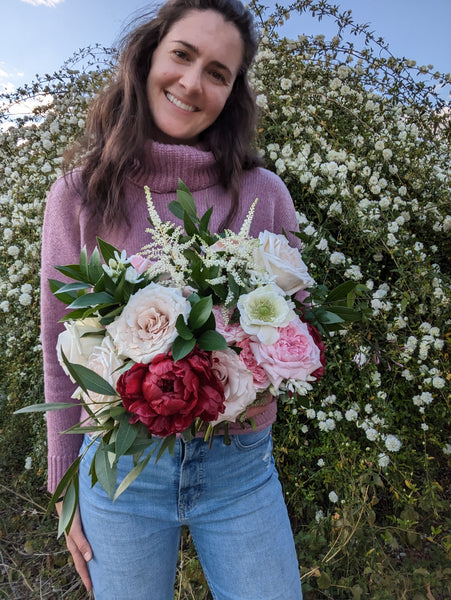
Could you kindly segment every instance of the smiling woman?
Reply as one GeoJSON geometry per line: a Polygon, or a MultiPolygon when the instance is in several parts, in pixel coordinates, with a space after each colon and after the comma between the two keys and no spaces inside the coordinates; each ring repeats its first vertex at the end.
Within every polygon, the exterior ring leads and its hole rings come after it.
{"type": "MultiPolygon", "coordinates": [[[[46,285],[56,264],[75,264],[84,246],[91,253],[99,237],[130,255],[139,253],[148,241],[148,215],[143,187],[149,187],[155,207],[163,222],[171,219],[169,204],[175,199],[180,178],[192,192],[199,215],[214,207],[209,227],[239,232],[257,196],[261,209],[252,222],[253,236],[264,230],[278,234],[291,230],[297,218],[291,197],[279,177],[261,168],[252,147],[256,109],[246,74],[258,48],[251,15],[238,0],[169,0],[156,15],[130,32],[122,45],[118,68],[109,86],[99,94],[88,115],[84,151],[73,165],[79,167],[55,183],[49,194],[44,223],[42,261],[42,327],[46,402],[69,400],[73,390],[60,373],[54,348],[61,328],[57,321],[64,311],[46,285]]],[[[230,445],[222,427],[208,445],[199,433],[189,443],[181,436],[174,440],[174,454],[165,453],[156,463],[150,461],[138,478],[113,502],[99,485],[92,485],[89,467],[95,447],[83,455],[92,440],[60,434],[80,420],[80,410],[53,412],[48,414],[49,490],[54,492],[67,468],[81,451],[79,507],[66,540],[85,586],[94,589],[96,600],[171,600],[173,593],[181,525],[189,527],[213,596],[219,599],[301,600],[302,596],[296,553],[285,503],[272,456],[271,428],[276,416],[276,402],[269,393],[244,416],[249,420],[229,423],[230,445]]],[[[124,346],[133,346],[133,366],[119,376],[116,388],[130,414],[125,424],[142,422],[157,429],[157,437],[183,431],[195,414],[210,423],[216,420],[225,395],[221,368],[214,366],[206,352],[196,347],[177,361],[165,345],[150,357],[148,337],[154,347],[164,321],[154,316],[172,309],[181,319],[191,308],[182,288],[168,305],[168,293],[158,300],[149,283],[147,298],[132,296],[128,306],[140,300],[132,315],[125,310],[108,327],[106,335],[118,356],[126,352],[124,346]],[[144,389],[152,401],[152,411],[142,399],[144,389]]],[[[254,400],[253,374],[245,368],[237,390],[245,407],[254,400]]],[[[118,477],[131,470],[131,457],[121,456],[116,463],[118,477]]],[[[65,509],[57,503],[59,515],[65,509]]]]}
{"type": "Polygon", "coordinates": [[[181,142],[191,144],[196,143],[200,133],[207,129],[221,113],[230,94],[242,61],[243,53],[243,43],[239,32],[235,26],[223,18],[220,13],[196,11],[190,12],[187,16],[176,23],[162,40],[153,55],[151,67],[147,81],[147,92],[151,114],[158,131],[154,137],[159,141],[168,143],[181,142]]]}

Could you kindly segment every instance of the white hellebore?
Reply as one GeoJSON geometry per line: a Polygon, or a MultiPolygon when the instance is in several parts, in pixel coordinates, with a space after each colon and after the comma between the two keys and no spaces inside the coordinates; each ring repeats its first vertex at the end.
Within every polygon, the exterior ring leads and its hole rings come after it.
{"type": "Polygon", "coordinates": [[[275,234],[265,230],[259,234],[259,238],[261,245],[253,252],[253,259],[256,264],[268,271],[271,276],[275,277],[275,282],[287,295],[291,295],[300,290],[313,286],[315,282],[308,273],[307,267],[303,261],[302,256],[298,249],[290,246],[286,237],[281,234],[275,234]]]}
{"type": "Polygon", "coordinates": [[[158,354],[168,352],[178,334],[175,325],[178,317],[181,313],[186,320],[189,314],[191,307],[180,289],[165,287],[155,283],[151,283],[131,296],[121,315],[112,323],[108,325],[107,329],[113,340],[118,355],[130,358],[136,362],[147,364],[158,354]]]}
{"type": "Polygon", "coordinates": [[[297,317],[293,309],[294,305],[292,302],[285,299],[285,292],[273,283],[260,287],[247,294],[241,295],[237,303],[240,314],[240,323],[243,330],[248,334],[257,337],[263,344],[268,345],[274,344],[279,338],[279,333],[277,328],[281,328],[287,326],[289,322],[297,317]]]}
{"type": "Polygon", "coordinates": [[[58,337],[56,349],[59,362],[64,371],[71,379],[75,383],[63,361],[62,354],[64,353],[69,362],[86,366],[93,350],[96,345],[100,345],[103,339],[105,330],[100,324],[97,318],[89,318],[82,320],[65,322],[65,331],[61,332],[58,337]]]}

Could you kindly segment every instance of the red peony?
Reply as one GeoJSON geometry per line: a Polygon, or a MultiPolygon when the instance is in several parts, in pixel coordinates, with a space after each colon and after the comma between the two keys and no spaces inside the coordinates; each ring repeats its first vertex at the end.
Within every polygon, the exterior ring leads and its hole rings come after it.
{"type": "Polygon", "coordinates": [[[195,348],[188,356],[175,362],[170,353],[156,355],[150,364],[136,363],[126,372],[121,375],[117,384],[117,390],[127,411],[131,413],[130,423],[142,422],[151,434],[163,437],[186,430],[197,417],[205,421],[217,420],[219,413],[224,413],[224,387],[212,370],[211,354],[195,348]]]}
{"type": "Polygon", "coordinates": [[[326,362],[326,354],[325,356],[326,349],[325,345],[317,328],[312,325],[307,323],[308,330],[314,341],[320,351],[320,362],[323,365],[311,374],[314,377],[318,380],[324,375],[326,362]]]}

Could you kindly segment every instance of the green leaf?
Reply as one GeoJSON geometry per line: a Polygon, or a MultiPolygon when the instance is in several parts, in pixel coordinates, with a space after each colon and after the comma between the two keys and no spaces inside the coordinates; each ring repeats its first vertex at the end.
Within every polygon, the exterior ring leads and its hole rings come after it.
{"type": "Polygon", "coordinates": [[[212,330],[208,330],[203,333],[197,340],[198,346],[202,349],[208,351],[219,350],[223,350],[228,347],[227,343],[225,339],[219,332],[212,330]]]}
{"type": "Polygon", "coordinates": [[[180,178],[178,184],[177,194],[177,198],[184,210],[195,222],[199,221],[195,204],[193,197],[189,189],[183,182],[180,178]]]}
{"type": "Polygon", "coordinates": [[[115,486],[116,488],[117,472],[117,465],[116,461],[112,462],[111,463],[109,453],[104,446],[100,445],[97,449],[94,458],[95,474],[99,483],[111,499],[113,497],[115,486]]]}
{"type": "Polygon", "coordinates": [[[88,273],[90,281],[95,284],[102,275],[104,271],[103,270],[99,251],[97,247],[95,247],[90,259],[88,267],[88,273]]]}
{"type": "Polygon", "coordinates": [[[212,296],[208,296],[198,301],[192,308],[188,320],[188,325],[194,329],[198,329],[204,325],[210,316],[213,306],[212,296]]]}
{"type": "Polygon", "coordinates": [[[80,270],[81,274],[89,280],[88,259],[87,253],[86,246],[84,246],[81,251],[79,261],[80,270]]]}
{"type": "Polygon", "coordinates": [[[162,441],[162,442],[156,458],[156,463],[161,458],[166,450],[168,450],[170,454],[173,454],[176,440],[176,436],[173,434],[163,439],[165,440],[162,441]]]}
{"type": "Polygon", "coordinates": [[[88,286],[83,282],[71,282],[73,283],[66,284],[62,286],[56,291],[55,290],[55,295],[60,295],[58,294],[69,292],[88,289],[88,286]]]}
{"type": "Polygon", "coordinates": [[[189,354],[192,350],[196,344],[196,340],[194,337],[189,340],[185,340],[179,336],[173,341],[172,352],[172,356],[175,362],[183,358],[189,354]]]}
{"type": "Polygon", "coordinates": [[[193,333],[186,324],[184,318],[182,314],[180,314],[177,319],[176,322],[176,328],[179,335],[179,336],[185,340],[191,340],[193,337],[193,333]]]}
{"type": "Polygon", "coordinates": [[[110,244],[101,239],[102,238],[97,237],[97,244],[99,248],[103,258],[106,264],[108,265],[110,259],[115,259],[114,253],[117,252],[120,254],[119,250],[110,244]]]}
{"type": "Polygon", "coordinates": [[[63,351],[62,353],[63,361],[73,378],[85,392],[88,390],[104,395],[111,396],[117,396],[116,390],[105,380],[93,371],[79,364],[69,362],[63,351]]]}
{"type": "Polygon", "coordinates": [[[343,306],[344,307],[338,306],[329,306],[327,312],[332,312],[339,316],[343,321],[350,322],[361,320],[362,314],[359,310],[343,306]]]}
{"type": "Polygon", "coordinates": [[[185,231],[188,236],[195,236],[198,232],[197,228],[195,223],[191,217],[187,212],[184,212],[183,222],[184,224],[185,231]]]}
{"type": "Polygon", "coordinates": [[[73,480],[78,479],[78,471],[82,456],[78,456],[73,462],[67,470],[61,479],[53,495],[47,508],[46,515],[49,515],[55,505],[57,500],[61,497],[65,490],[68,486],[73,480]]]}
{"type": "Polygon", "coordinates": [[[68,486],[64,495],[61,514],[59,518],[58,529],[58,537],[60,537],[64,532],[69,533],[78,505],[79,491],[79,482],[77,477],[72,480],[68,486]]]}
{"type": "Polygon", "coordinates": [[[106,292],[100,292],[98,293],[89,293],[82,296],[76,299],[73,303],[67,307],[70,309],[74,309],[91,307],[96,306],[103,304],[111,305],[116,303],[115,298],[106,292]]]}
{"type": "Polygon", "coordinates": [[[183,221],[184,213],[185,212],[182,205],[178,202],[174,201],[168,204],[168,206],[169,210],[178,218],[183,221]]]}
{"type": "Polygon", "coordinates": [[[116,491],[114,495],[113,500],[114,501],[119,497],[140,474],[143,470],[149,461],[152,455],[150,453],[130,471],[127,475],[121,482],[116,491]]]}
{"type": "MultiPolygon", "coordinates": [[[[199,229],[200,233],[209,233],[209,232],[208,228],[210,219],[213,211],[213,207],[210,207],[203,215],[200,220],[199,229]]],[[[213,239],[210,235],[209,238],[213,239]]]]}
{"type": "Polygon", "coordinates": [[[58,410],[79,406],[79,403],[56,402],[54,403],[45,403],[30,405],[24,407],[18,410],[13,412],[14,415],[38,412],[44,412],[58,410]]]}
{"type": "Polygon", "coordinates": [[[348,294],[354,292],[357,286],[357,282],[351,281],[346,281],[336,287],[327,294],[325,301],[328,303],[334,302],[342,300],[346,300],[348,294]]]}
{"type": "Polygon", "coordinates": [[[119,426],[116,441],[116,453],[118,457],[121,456],[127,452],[135,440],[137,436],[138,432],[137,428],[133,425],[126,421],[122,421],[119,426]]]}
{"type": "Polygon", "coordinates": [[[89,286],[89,280],[88,282],[86,276],[82,274],[79,265],[65,265],[63,266],[55,266],[55,269],[68,277],[78,281],[84,281],[89,286]]]}
{"type": "Polygon", "coordinates": [[[317,309],[313,312],[316,318],[321,324],[327,325],[328,324],[342,323],[345,321],[341,317],[334,313],[323,309],[317,309]]]}
{"type": "MultiPolygon", "coordinates": [[[[75,292],[67,293],[63,293],[60,291],[66,284],[57,280],[53,279],[48,279],[50,289],[57,299],[61,301],[66,304],[72,303],[77,297],[77,293],[75,292]]],[[[83,285],[84,288],[86,288],[86,284],[80,283],[76,285],[83,285]]]]}

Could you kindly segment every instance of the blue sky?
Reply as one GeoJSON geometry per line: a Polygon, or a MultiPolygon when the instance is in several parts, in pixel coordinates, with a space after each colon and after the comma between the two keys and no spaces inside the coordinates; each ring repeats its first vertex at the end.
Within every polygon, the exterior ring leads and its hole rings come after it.
{"type": "MultiPolygon", "coordinates": [[[[113,45],[132,14],[150,5],[144,0],[1,0],[2,32],[0,38],[0,90],[32,81],[36,74],[52,73],[78,49],[97,42],[106,46],[113,45]]],[[[361,23],[370,23],[372,29],[387,41],[393,54],[416,60],[418,64],[433,64],[437,71],[451,72],[451,37],[448,32],[451,21],[451,0],[335,0],[342,10],[352,9],[354,21],[361,23]]],[[[329,38],[335,31],[327,19],[319,23],[305,16],[289,20],[289,32],[294,37],[299,34],[323,33],[329,38]]],[[[272,5],[272,0],[263,0],[264,5],[272,5]]],[[[280,4],[288,4],[287,0],[279,0],[280,4]]]]}

